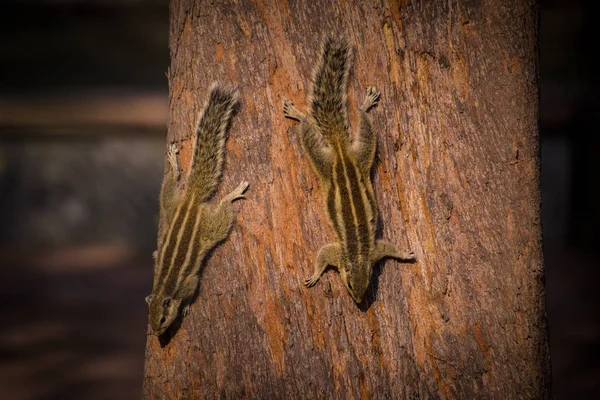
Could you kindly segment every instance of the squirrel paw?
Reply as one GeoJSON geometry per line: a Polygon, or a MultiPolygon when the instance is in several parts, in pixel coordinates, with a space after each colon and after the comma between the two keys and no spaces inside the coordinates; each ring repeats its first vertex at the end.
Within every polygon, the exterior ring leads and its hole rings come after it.
{"type": "Polygon", "coordinates": [[[376,106],[380,100],[381,94],[377,89],[375,86],[371,86],[367,88],[366,93],[366,97],[363,104],[362,109],[364,111],[368,111],[372,108],[376,106]]]}
{"type": "Polygon", "coordinates": [[[311,287],[315,285],[320,278],[320,275],[314,275],[309,278],[305,280],[305,286],[310,288],[311,287]]]}
{"type": "Polygon", "coordinates": [[[244,193],[247,189],[249,185],[247,181],[243,180],[238,186],[238,187],[228,194],[223,200],[223,202],[232,202],[239,199],[243,199],[245,198],[244,193]]]}
{"type": "Polygon", "coordinates": [[[300,121],[304,116],[304,115],[300,112],[294,107],[293,103],[285,99],[283,101],[283,107],[284,117],[300,121]]]}
{"type": "Polygon", "coordinates": [[[182,310],[182,316],[185,317],[188,315],[189,315],[190,311],[190,306],[189,304],[185,306],[184,306],[182,310]]]}
{"type": "Polygon", "coordinates": [[[171,167],[175,175],[178,176],[180,175],[179,163],[178,162],[177,155],[179,152],[179,148],[176,143],[171,143],[168,148],[167,153],[168,160],[171,167]]]}

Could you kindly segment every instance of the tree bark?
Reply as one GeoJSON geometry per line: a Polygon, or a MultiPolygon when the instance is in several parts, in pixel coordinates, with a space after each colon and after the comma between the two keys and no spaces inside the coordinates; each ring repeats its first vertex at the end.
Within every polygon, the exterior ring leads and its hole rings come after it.
{"type": "Polygon", "coordinates": [[[223,182],[217,199],[244,179],[250,182],[247,198],[236,206],[240,211],[231,237],[215,251],[203,268],[198,298],[176,334],[166,344],[148,335],[143,394],[146,399],[210,398],[550,398],[550,364],[546,326],[540,217],[537,62],[537,8],[533,0],[475,1],[299,1],[213,2],[173,0],[171,6],[170,118],[168,140],[181,142],[184,169],[189,161],[192,130],[212,80],[235,82],[242,92],[242,105],[230,129],[223,182]],[[380,237],[415,252],[418,262],[406,265],[391,260],[379,264],[363,305],[355,305],[335,271],[327,271],[316,286],[308,290],[302,283],[311,274],[318,248],[337,239],[326,217],[318,182],[300,148],[297,124],[283,118],[282,100],[285,96],[306,111],[309,80],[318,55],[321,38],[326,31],[345,35],[354,46],[356,57],[350,81],[350,117],[356,128],[357,108],[367,86],[376,85],[382,92],[381,104],[372,112],[379,152],[372,175],[380,216],[380,237]]]}

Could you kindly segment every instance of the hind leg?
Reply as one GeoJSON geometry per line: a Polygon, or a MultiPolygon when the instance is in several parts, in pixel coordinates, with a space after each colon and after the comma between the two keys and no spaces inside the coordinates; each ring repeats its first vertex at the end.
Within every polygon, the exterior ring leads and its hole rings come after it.
{"type": "Polygon", "coordinates": [[[367,88],[366,97],[362,105],[359,109],[359,126],[358,133],[355,137],[352,143],[351,149],[359,163],[360,168],[364,175],[368,175],[373,164],[376,148],[376,137],[373,131],[370,119],[368,115],[369,110],[378,104],[380,97],[380,92],[374,87],[372,86],[367,88]]]}
{"type": "Polygon", "coordinates": [[[222,199],[216,208],[211,208],[207,207],[205,211],[204,220],[201,236],[206,245],[206,251],[213,247],[218,243],[226,239],[229,234],[235,218],[235,213],[231,204],[237,200],[245,198],[244,193],[248,186],[248,182],[242,181],[239,185],[222,199]]]}
{"type": "Polygon", "coordinates": [[[179,149],[175,142],[169,145],[167,152],[167,159],[168,165],[166,174],[165,174],[161,188],[160,201],[161,212],[164,214],[161,220],[170,221],[178,204],[179,196],[180,198],[177,188],[177,183],[180,177],[181,173],[177,156],[179,149]]]}

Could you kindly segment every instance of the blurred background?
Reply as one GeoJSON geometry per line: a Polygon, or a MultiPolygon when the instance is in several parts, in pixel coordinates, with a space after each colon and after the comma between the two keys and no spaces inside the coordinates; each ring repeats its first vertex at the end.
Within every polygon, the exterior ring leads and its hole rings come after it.
{"type": "MultiPolygon", "coordinates": [[[[168,101],[166,72],[169,64],[168,41],[168,0],[33,0],[2,2],[0,14],[0,320],[7,322],[0,331],[0,392],[5,399],[133,399],[141,395],[147,309],[143,299],[151,291],[151,254],[155,246],[158,215],[158,195],[162,176],[168,101]]],[[[548,313],[553,374],[553,390],[556,399],[600,398],[600,291],[595,287],[600,280],[597,228],[600,223],[600,137],[594,133],[598,120],[598,81],[592,49],[592,6],[584,0],[540,1],[540,47],[543,228],[548,313]]]]}

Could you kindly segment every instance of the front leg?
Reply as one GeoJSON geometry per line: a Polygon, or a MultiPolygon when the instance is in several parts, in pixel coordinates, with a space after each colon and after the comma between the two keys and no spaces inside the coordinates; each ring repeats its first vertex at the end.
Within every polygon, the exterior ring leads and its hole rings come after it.
{"type": "Polygon", "coordinates": [[[339,242],[334,244],[329,244],[325,245],[319,250],[316,261],[313,275],[310,278],[306,279],[305,284],[307,287],[311,287],[315,285],[325,270],[329,265],[333,266],[339,269],[339,265],[341,257],[341,248],[339,242]]]}
{"type": "Polygon", "coordinates": [[[177,296],[182,299],[183,306],[181,312],[182,316],[184,317],[188,315],[191,306],[190,302],[194,295],[197,289],[199,284],[199,280],[198,276],[195,271],[191,275],[186,278],[182,283],[181,288],[177,296]]]}
{"type": "Polygon", "coordinates": [[[331,180],[332,162],[333,157],[330,149],[324,142],[318,127],[305,115],[296,109],[291,102],[284,100],[284,117],[296,120],[301,122],[300,130],[302,146],[310,161],[311,165],[319,177],[327,181],[331,180]]]}
{"type": "Polygon", "coordinates": [[[367,114],[374,107],[378,104],[381,94],[375,87],[372,86],[367,88],[366,97],[362,105],[359,109],[359,129],[357,134],[352,143],[352,151],[358,161],[361,170],[366,177],[369,173],[373,163],[376,149],[376,137],[373,132],[370,120],[367,114]]]}
{"type": "Polygon", "coordinates": [[[372,257],[373,264],[384,258],[394,258],[401,261],[415,261],[415,254],[411,251],[399,251],[396,246],[386,241],[382,240],[377,240],[375,243],[375,248],[372,257]]]}

